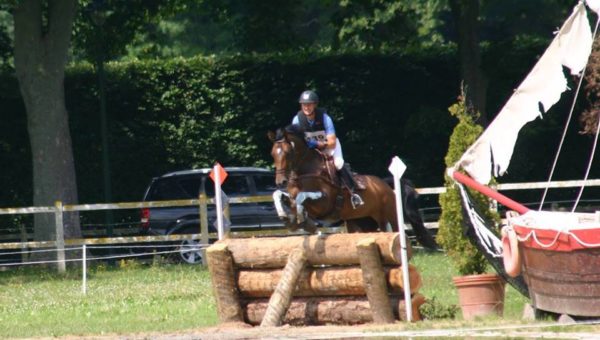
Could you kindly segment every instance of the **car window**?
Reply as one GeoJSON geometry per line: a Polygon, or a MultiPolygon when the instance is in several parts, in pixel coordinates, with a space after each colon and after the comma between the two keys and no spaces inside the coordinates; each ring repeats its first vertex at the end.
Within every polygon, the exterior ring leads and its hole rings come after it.
{"type": "Polygon", "coordinates": [[[277,190],[275,183],[274,175],[270,174],[261,174],[259,175],[254,175],[254,179],[257,192],[257,195],[272,195],[273,191],[277,190]]]}
{"type": "Polygon", "coordinates": [[[157,180],[154,184],[148,195],[147,200],[153,201],[156,200],[166,200],[183,199],[188,198],[188,194],[182,189],[176,181],[172,180],[157,180]]]}
{"type": "Polygon", "coordinates": [[[178,183],[181,188],[188,195],[185,197],[181,197],[184,198],[197,198],[199,194],[199,190],[201,181],[201,177],[186,177],[188,178],[183,178],[178,181],[178,183]]]}
{"type": "Polygon", "coordinates": [[[250,191],[248,183],[246,176],[240,175],[241,176],[231,175],[226,178],[226,180],[222,185],[222,189],[226,194],[226,195],[230,197],[243,196],[250,196],[250,191]]]}

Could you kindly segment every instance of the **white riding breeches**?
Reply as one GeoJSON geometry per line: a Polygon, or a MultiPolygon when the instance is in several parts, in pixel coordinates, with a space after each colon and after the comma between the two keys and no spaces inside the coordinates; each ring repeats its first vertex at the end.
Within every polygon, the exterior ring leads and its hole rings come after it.
{"type": "Polygon", "coordinates": [[[335,166],[337,170],[339,170],[343,167],[344,163],[341,144],[339,140],[339,139],[336,138],[336,145],[334,149],[330,149],[330,148],[326,149],[326,152],[328,155],[333,157],[335,166]]]}

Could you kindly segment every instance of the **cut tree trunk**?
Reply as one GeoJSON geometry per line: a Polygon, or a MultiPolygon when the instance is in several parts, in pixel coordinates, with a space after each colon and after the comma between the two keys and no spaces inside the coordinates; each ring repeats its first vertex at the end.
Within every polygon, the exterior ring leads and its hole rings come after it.
{"type": "Polygon", "coordinates": [[[382,257],[382,262],[388,264],[401,264],[399,237],[397,233],[354,233],[352,234],[339,234],[259,238],[237,239],[229,239],[221,241],[227,245],[232,254],[235,264],[240,268],[281,268],[285,266],[288,256],[292,250],[299,247],[303,248],[307,257],[308,265],[353,265],[360,264],[355,245],[360,239],[373,237],[378,246],[382,257]]]}
{"type": "Polygon", "coordinates": [[[269,300],[268,307],[260,326],[279,326],[291,302],[293,296],[293,292],[297,284],[299,276],[306,263],[306,257],[302,248],[298,248],[291,253],[287,264],[283,271],[282,276],[274,292],[269,300]]]}
{"type": "Polygon", "coordinates": [[[235,282],[235,276],[233,262],[230,253],[225,244],[217,244],[208,248],[206,252],[208,267],[211,276],[212,284],[216,301],[219,319],[221,323],[238,322],[243,322],[243,314],[240,303],[239,296],[235,282]]]}
{"type": "MultiPolygon", "coordinates": [[[[283,324],[298,325],[350,324],[361,324],[368,323],[373,321],[372,313],[370,309],[369,303],[366,297],[315,297],[313,298],[297,298],[293,300],[283,320],[283,324]]],[[[260,324],[266,310],[268,303],[267,299],[245,301],[244,315],[246,323],[254,325],[260,324]]],[[[391,301],[395,316],[400,316],[401,320],[405,321],[405,308],[404,301],[394,296],[391,301]]],[[[412,299],[412,310],[413,316],[412,320],[420,320],[419,307],[425,300],[422,295],[416,294],[412,299]]]]}
{"type": "MultiPolygon", "coordinates": [[[[359,266],[334,266],[325,268],[315,267],[305,268],[300,275],[294,296],[362,296],[366,294],[363,282],[362,271],[359,266]]],[[[241,297],[270,297],[281,278],[282,269],[244,269],[237,272],[237,283],[241,297]]],[[[384,267],[389,290],[392,295],[403,295],[402,267],[384,267]]],[[[422,284],[422,279],[416,267],[409,265],[409,273],[411,294],[417,293],[422,284]]]]}
{"type": "Polygon", "coordinates": [[[371,310],[374,322],[382,324],[395,322],[387,290],[387,284],[384,271],[381,262],[379,251],[374,239],[368,238],[359,241],[356,245],[361,265],[364,286],[371,310]]]}

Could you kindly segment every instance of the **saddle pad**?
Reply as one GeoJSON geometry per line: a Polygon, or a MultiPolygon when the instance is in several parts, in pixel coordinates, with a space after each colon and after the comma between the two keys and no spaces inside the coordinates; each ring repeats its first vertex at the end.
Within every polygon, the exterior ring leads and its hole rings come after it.
{"type": "Polygon", "coordinates": [[[366,178],[364,175],[360,175],[353,173],[353,179],[355,180],[356,184],[356,189],[361,190],[365,190],[366,188],[366,178]]]}

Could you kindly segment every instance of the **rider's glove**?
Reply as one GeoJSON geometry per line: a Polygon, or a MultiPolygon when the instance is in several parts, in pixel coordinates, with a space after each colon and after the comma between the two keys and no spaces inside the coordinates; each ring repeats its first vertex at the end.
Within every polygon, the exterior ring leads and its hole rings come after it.
{"type": "Polygon", "coordinates": [[[312,149],[317,148],[318,146],[318,142],[314,140],[310,140],[307,142],[307,146],[312,149]]]}

